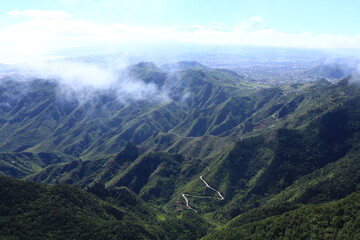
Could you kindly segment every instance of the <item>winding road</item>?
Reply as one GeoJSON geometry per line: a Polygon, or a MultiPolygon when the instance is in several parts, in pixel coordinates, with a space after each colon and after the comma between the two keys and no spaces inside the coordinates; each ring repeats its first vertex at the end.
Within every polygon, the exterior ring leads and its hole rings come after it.
{"type": "Polygon", "coordinates": [[[206,186],[207,187],[211,189],[216,192],[217,192],[217,193],[219,196],[218,200],[219,199],[220,200],[224,200],[224,198],[220,192],[214,188],[209,185],[203,178],[203,176],[200,176],[200,179],[203,181],[206,186]]]}
{"type": "MultiPolygon", "coordinates": [[[[207,188],[209,188],[214,191],[219,195],[219,197],[203,196],[199,196],[187,194],[183,193],[181,196],[185,199],[186,205],[189,210],[193,210],[195,213],[198,211],[189,205],[189,201],[186,195],[194,197],[204,197],[215,198],[219,200],[223,200],[225,199],[221,193],[216,189],[210,186],[203,177],[203,175],[201,175],[200,178],[200,180],[204,183],[207,188]]],[[[206,165],[201,162],[200,164],[207,168],[208,171],[210,171],[210,168],[206,165]]]]}
{"type": "Polygon", "coordinates": [[[197,210],[193,208],[189,205],[189,202],[185,194],[182,194],[182,197],[185,199],[187,208],[194,211],[196,214],[197,210]]]}
{"type": "Polygon", "coordinates": [[[278,119],[274,113],[272,116],[275,120],[276,118],[276,122],[277,120],[280,124],[281,122],[279,119],[279,117],[278,119]]]}

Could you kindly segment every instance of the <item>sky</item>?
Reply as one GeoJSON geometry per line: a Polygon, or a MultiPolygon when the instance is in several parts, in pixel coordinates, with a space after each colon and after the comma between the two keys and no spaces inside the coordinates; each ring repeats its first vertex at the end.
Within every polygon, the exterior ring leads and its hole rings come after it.
{"type": "Polygon", "coordinates": [[[360,7],[360,1],[350,0],[234,0],[194,0],[190,1],[184,0],[14,0],[0,2],[0,63],[13,63],[53,59],[72,56],[80,53],[87,55],[125,51],[130,51],[139,47],[166,44],[173,44],[230,46],[268,46],[325,49],[360,49],[360,31],[357,26],[360,21],[360,15],[357,11],[360,7]]]}

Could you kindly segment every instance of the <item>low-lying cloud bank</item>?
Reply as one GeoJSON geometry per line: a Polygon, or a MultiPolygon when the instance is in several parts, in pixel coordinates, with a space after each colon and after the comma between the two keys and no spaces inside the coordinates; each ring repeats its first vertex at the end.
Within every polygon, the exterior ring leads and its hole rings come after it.
{"type": "Polygon", "coordinates": [[[222,29],[212,23],[208,26],[195,25],[182,28],[150,27],[132,26],[124,24],[102,24],[83,19],[79,19],[66,12],[59,11],[26,10],[20,11],[15,10],[6,14],[13,17],[26,17],[22,22],[9,26],[0,28],[0,35],[5,37],[0,38],[0,62],[10,63],[59,58],[64,57],[58,54],[66,50],[93,46],[94,53],[112,46],[116,48],[131,49],[142,44],[161,44],[165,43],[182,44],[227,45],[278,46],[282,47],[313,48],[327,49],[340,48],[349,49],[353,48],[360,49],[360,34],[354,35],[347,35],[303,33],[297,34],[282,32],[266,26],[266,21],[260,16],[254,16],[245,21],[240,22],[232,29],[222,29]]]}
{"type": "Polygon", "coordinates": [[[25,80],[38,78],[48,80],[55,80],[58,84],[58,93],[61,97],[74,98],[79,101],[90,100],[97,93],[102,92],[111,92],[116,95],[117,99],[120,103],[127,103],[131,101],[145,100],[158,101],[164,101],[168,99],[166,90],[160,88],[152,83],[146,83],[129,75],[124,63],[119,66],[106,66],[98,64],[75,61],[50,61],[48,62],[41,62],[19,66],[19,71],[25,80]]]}

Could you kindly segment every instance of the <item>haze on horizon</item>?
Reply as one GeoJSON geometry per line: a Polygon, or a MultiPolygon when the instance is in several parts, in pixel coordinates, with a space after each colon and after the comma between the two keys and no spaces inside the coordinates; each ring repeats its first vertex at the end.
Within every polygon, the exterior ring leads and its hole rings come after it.
{"type": "Polygon", "coordinates": [[[194,1],[154,0],[126,0],[122,1],[110,0],[66,0],[44,1],[31,0],[25,1],[16,0],[1,3],[0,20],[0,41],[1,63],[16,63],[91,55],[140,52],[153,47],[161,53],[163,46],[197,46],[269,46],[319,49],[360,50],[360,34],[354,25],[360,21],[360,17],[357,11],[360,6],[360,2],[345,0],[340,2],[335,0],[303,1],[289,1],[283,0],[267,1],[263,0],[251,1],[241,1],[231,0],[224,2],[204,0],[194,1]]]}

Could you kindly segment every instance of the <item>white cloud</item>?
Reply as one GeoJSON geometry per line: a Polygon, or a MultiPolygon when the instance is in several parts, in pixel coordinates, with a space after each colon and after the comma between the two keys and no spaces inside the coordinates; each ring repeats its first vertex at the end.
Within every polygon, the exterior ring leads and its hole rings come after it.
{"type": "Polygon", "coordinates": [[[264,24],[265,21],[264,20],[261,16],[254,16],[245,21],[241,21],[236,25],[235,30],[242,30],[251,32],[252,31],[257,31],[267,29],[267,28],[264,24]]]}
{"type": "Polygon", "coordinates": [[[60,60],[62,61],[41,62],[29,63],[25,65],[19,65],[18,67],[21,71],[22,75],[26,76],[26,79],[39,78],[56,80],[59,85],[58,92],[60,96],[81,101],[86,100],[91,100],[95,92],[102,91],[111,91],[115,93],[118,101],[125,103],[135,100],[141,100],[164,101],[168,100],[168,96],[166,90],[160,89],[153,83],[146,83],[138,79],[131,78],[125,74],[119,74],[119,72],[124,70],[126,63],[119,62],[116,66],[102,66],[95,64],[73,61],[68,61],[60,60]]]}
{"type": "Polygon", "coordinates": [[[224,31],[202,26],[181,29],[165,28],[154,28],[116,24],[100,24],[87,20],[72,18],[70,14],[60,11],[27,10],[19,12],[13,11],[11,15],[26,15],[34,17],[23,22],[0,29],[0,62],[14,62],[39,60],[60,57],[58,53],[68,49],[97,46],[97,50],[111,46],[123,46],[135,48],[140,44],[185,43],[224,45],[247,45],[315,48],[351,48],[360,49],[360,34],[354,35],[314,34],[309,33],[293,34],[278,31],[274,29],[264,27],[262,17],[255,16],[228,31],[224,31]],[[51,13],[58,12],[58,14],[49,14],[51,13]],[[41,15],[45,17],[35,17],[41,15]]]}
{"type": "Polygon", "coordinates": [[[48,11],[44,10],[30,9],[31,10],[26,10],[20,11],[16,10],[8,12],[7,11],[7,15],[16,16],[34,17],[39,18],[43,18],[62,19],[71,18],[72,16],[72,15],[63,11],[48,11]]]}
{"type": "Polygon", "coordinates": [[[99,65],[87,63],[72,61],[53,61],[51,62],[39,62],[29,63],[20,67],[26,74],[34,77],[50,79],[57,79],[63,84],[71,87],[71,89],[76,90],[82,89],[88,87],[99,89],[105,89],[109,87],[116,80],[116,76],[114,71],[110,68],[100,67],[99,65]]]}

